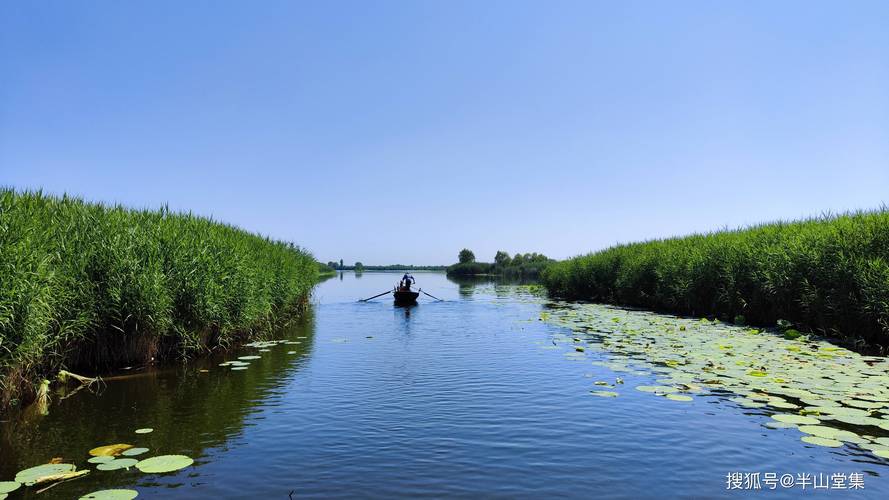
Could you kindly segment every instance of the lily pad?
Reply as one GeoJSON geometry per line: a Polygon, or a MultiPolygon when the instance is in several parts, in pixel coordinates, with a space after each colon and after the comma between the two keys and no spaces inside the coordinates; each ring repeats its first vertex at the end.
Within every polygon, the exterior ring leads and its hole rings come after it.
{"type": "Polygon", "coordinates": [[[839,440],[853,442],[860,442],[864,441],[863,438],[852,432],[825,426],[817,425],[802,425],[798,429],[807,434],[828,439],[839,440]]]}
{"type": "Polygon", "coordinates": [[[795,424],[777,421],[770,421],[764,424],[767,428],[778,429],[796,428],[795,424]]]}
{"type": "Polygon", "coordinates": [[[250,367],[244,366],[233,366],[231,369],[231,370],[236,371],[241,370],[245,370],[249,368],[250,367]]]}
{"type": "Polygon", "coordinates": [[[7,494],[18,489],[21,485],[21,483],[14,481],[0,481],[0,494],[7,494]]]}
{"type": "Polygon", "coordinates": [[[816,418],[807,416],[790,414],[775,414],[770,417],[776,421],[790,424],[805,425],[816,425],[821,422],[816,418]]]}
{"type": "Polygon", "coordinates": [[[162,455],[142,460],[135,465],[142,473],[164,473],[171,472],[185,468],[193,464],[193,459],[187,456],[181,455],[162,455]]]}
{"type": "Polygon", "coordinates": [[[132,500],[138,496],[138,491],[129,489],[111,489],[107,490],[100,490],[80,497],[80,500],[132,500]]]}
{"type": "Polygon", "coordinates": [[[129,458],[119,458],[121,459],[116,459],[110,462],[102,463],[97,466],[97,470],[108,471],[123,469],[135,466],[139,462],[137,459],[129,458]]]}
{"type": "Polygon", "coordinates": [[[134,445],[120,443],[122,444],[114,444],[102,446],[93,449],[89,451],[89,454],[93,456],[116,456],[126,450],[134,447],[134,445]]]}
{"type": "Polygon", "coordinates": [[[872,452],[874,453],[873,454],[879,457],[889,459],[889,450],[876,450],[872,452]]]}
{"type": "Polygon", "coordinates": [[[45,476],[73,472],[77,468],[72,464],[44,464],[23,470],[17,473],[15,477],[15,482],[21,483],[30,486],[38,479],[45,476]]]}
{"type": "Polygon", "coordinates": [[[240,360],[252,360],[261,359],[261,356],[255,355],[249,355],[245,356],[241,356],[237,358],[240,360]]]}
{"type": "Polygon", "coordinates": [[[116,458],[113,456],[108,455],[105,455],[101,456],[94,456],[87,460],[90,463],[97,464],[106,463],[114,460],[116,458]]]}
{"type": "Polygon", "coordinates": [[[132,448],[122,452],[121,456],[135,456],[143,454],[149,451],[149,448],[132,448]]]}
{"type": "Polygon", "coordinates": [[[832,439],[816,436],[808,435],[806,436],[802,436],[801,439],[804,442],[815,445],[827,447],[839,447],[843,445],[843,442],[832,439]]]}
{"type": "Polygon", "coordinates": [[[671,400],[678,401],[688,402],[693,400],[693,397],[685,395],[677,394],[666,394],[666,398],[671,400]]]}
{"type": "Polygon", "coordinates": [[[154,429],[152,428],[142,428],[135,430],[135,433],[138,434],[145,434],[153,432],[154,429]]]}
{"type": "Polygon", "coordinates": [[[604,391],[598,390],[596,391],[590,391],[590,394],[601,397],[616,397],[619,395],[617,392],[609,391],[604,391]]]}

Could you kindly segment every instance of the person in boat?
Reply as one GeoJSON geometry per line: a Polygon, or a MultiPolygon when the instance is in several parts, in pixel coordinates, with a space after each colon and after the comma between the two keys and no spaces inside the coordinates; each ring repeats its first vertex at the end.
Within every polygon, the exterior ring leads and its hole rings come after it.
{"type": "Polygon", "coordinates": [[[410,291],[411,284],[416,282],[415,280],[410,274],[406,273],[401,280],[400,285],[400,290],[405,291],[410,291]]]}

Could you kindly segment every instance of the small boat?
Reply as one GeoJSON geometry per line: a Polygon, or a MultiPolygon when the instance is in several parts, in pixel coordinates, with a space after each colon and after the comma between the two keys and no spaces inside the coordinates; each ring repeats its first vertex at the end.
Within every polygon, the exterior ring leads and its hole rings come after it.
{"type": "Polygon", "coordinates": [[[395,303],[401,305],[406,305],[415,304],[419,296],[419,292],[407,290],[396,289],[393,293],[395,303]]]}

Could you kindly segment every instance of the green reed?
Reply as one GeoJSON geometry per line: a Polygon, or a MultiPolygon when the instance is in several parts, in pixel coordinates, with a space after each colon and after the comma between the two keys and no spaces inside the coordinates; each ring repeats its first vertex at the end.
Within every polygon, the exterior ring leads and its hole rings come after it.
{"type": "Polygon", "coordinates": [[[681,314],[710,316],[762,325],[773,325],[780,319],[791,321],[799,327],[854,341],[889,346],[889,211],[884,208],[878,211],[850,213],[794,222],[779,222],[741,229],[622,245],[557,263],[544,270],[543,280],[550,293],[558,296],[640,307],[681,314]]]}
{"type": "Polygon", "coordinates": [[[165,207],[158,210],[138,210],[87,202],[76,198],[0,189],[0,392],[7,399],[32,393],[36,381],[64,367],[94,372],[192,354],[272,332],[304,308],[318,275],[318,265],[309,253],[289,243],[272,240],[193,214],[174,213],[165,207]]]}

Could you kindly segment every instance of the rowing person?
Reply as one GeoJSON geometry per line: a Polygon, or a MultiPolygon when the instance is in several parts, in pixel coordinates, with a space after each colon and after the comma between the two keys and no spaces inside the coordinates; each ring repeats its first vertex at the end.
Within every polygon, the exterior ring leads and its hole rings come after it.
{"type": "Polygon", "coordinates": [[[402,290],[406,291],[410,291],[410,287],[412,283],[415,283],[415,280],[410,274],[406,273],[401,280],[401,281],[400,285],[402,290]]]}

